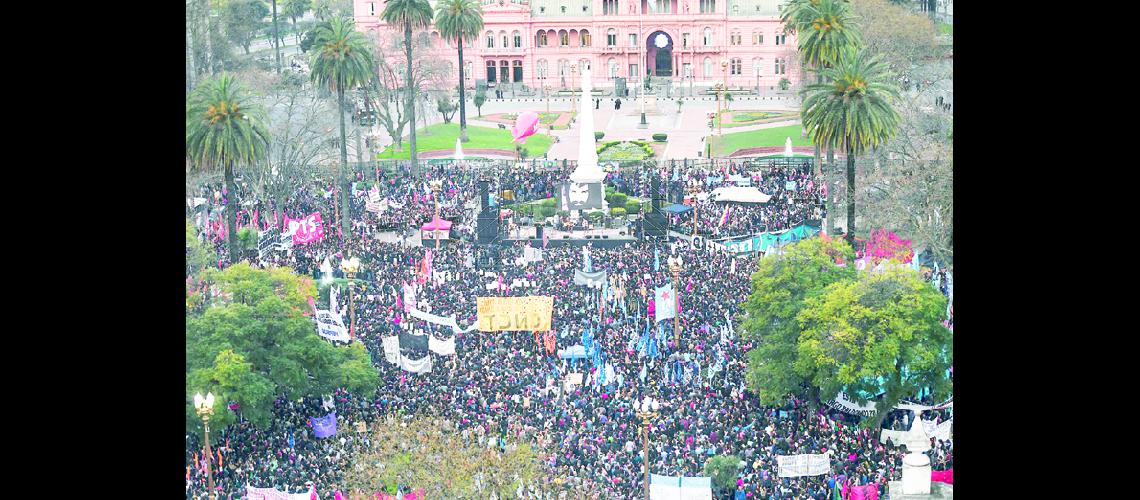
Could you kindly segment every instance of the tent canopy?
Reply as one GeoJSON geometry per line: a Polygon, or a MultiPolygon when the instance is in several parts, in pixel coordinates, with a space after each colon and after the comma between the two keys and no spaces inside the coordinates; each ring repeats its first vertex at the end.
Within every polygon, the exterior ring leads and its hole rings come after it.
{"type": "Polygon", "coordinates": [[[722,202],[761,203],[765,203],[769,201],[771,196],[763,193],[754,187],[728,186],[715,189],[710,196],[711,200],[722,202]]]}
{"type": "Polygon", "coordinates": [[[693,208],[689,206],[681,204],[672,204],[663,208],[664,211],[674,214],[682,214],[687,212],[693,210],[693,208]]]}
{"type": "Polygon", "coordinates": [[[451,221],[444,220],[437,218],[435,218],[430,222],[421,226],[421,231],[449,230],[451,229],[452,225],[451,221]]]}

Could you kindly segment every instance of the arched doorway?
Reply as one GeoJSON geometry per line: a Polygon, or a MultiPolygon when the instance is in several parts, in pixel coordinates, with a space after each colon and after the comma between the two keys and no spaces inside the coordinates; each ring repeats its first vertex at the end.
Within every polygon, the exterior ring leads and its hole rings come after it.
{"type": "Polygon", "coordinates": [[[671,77],[673,74],[673,59],[672,55],[673,41],[671,37],[663,31],[655,31],[649,35],[647,42],[647,49],[646,68],[655,76],[671,77]]]}

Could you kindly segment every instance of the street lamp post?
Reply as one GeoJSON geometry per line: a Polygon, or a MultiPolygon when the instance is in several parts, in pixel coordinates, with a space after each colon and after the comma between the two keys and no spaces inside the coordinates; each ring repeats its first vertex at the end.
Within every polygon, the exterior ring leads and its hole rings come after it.
{"type": "MultiPolygon", "coordinates": [[[[725,94],[727,91],[727,69],[729,64],[727,60],[722,60],[722,69],[723,77],[722,90],[721,95],[725,94]]],[[[721,103],[722,97],[718,97],[718,116],[717,121],[718,131],[718,135],[722,135],[722,129],[723,119],[720,115],[721,103]]]]}
{"type": "Polygon", "coordinates": [[[652,421],[659,416],[660,403],[652,397],[646,396],[643,400],[640,405],[635,400],[633,407],[637,416],[641,419],[644,424],[644,455],[645,499],[650,500],[649,448],[649,437],[652,421]]]}
{"type": "Polygon", "coordinates": [[[678,349],[680,349],[681,341],[681,327],[679,321],[680,316],[679,309],[679,275],[683,268],[683,261],[681,256],[670,257],[666,260],[673,277],[673,288],[675,304],[674,305],[674,325],[675,337],[678,349]]]}
{"type": "Polygon", "coordinates": [[[697,180],[693,180],[689,186],[689,192],[693,199],[693,210],[694,214],[693,219],[693,230],[692,235],[696,237],[698,229],[698,217],[699,213],[697,209],[698,207],[696,196],[701,190],[697,180]]]}
{"type": "Polygon", "coordinates": [[[341,262],[341,267],[345,274],[348,280],[348,285],[350,304],[349,313],[350,311],[350,341],[354,340],[355,320],[354,301],[353,288],[354,284],[353,280],[354,276],[359,270],[360,266],[359,258],[353,257],[341,262]]]}
{"type": "Polygon", "coordinates": [[[552,89],[550,85],[544,85],[543,88],[546,99],[546,111],[549,115],[550,111],[550,93],[552,89]]]}
{"type": "Polygon", "coordinates": [[[212,453],[209,438],[209,430],[208,423],[210,418],[213,414],[214,396],[211,391],[207,395],[204,399],[199,392],[194,395],[194,404],[197,415],[203,420],[205,431],[205,456],[208,481],[208,499],[213,500],[215,497],[211,461],[212,453]]]}
{"type": "Polygon", "coordinates": [[[440,212],[439,193],[441,192],[442,184],[440,180],[436,179],[431,181],[430,184],[431,189],[434,194],[435,202],[435,217],[437,225],[434,230],[435,234],[435,247],[438,251],[440,245],[439,240],[439,228],[438,226],[441,221],[440,218],[440,212]]]}
{"type": "Polygon", "coordinates": [[[576,78],[577,64],[571,64],[570,68],[571,70],[571,86],[570,90],[572,95],[572,99],[571,112],[575,110],[577,105],[576,92],[576,78]]]}

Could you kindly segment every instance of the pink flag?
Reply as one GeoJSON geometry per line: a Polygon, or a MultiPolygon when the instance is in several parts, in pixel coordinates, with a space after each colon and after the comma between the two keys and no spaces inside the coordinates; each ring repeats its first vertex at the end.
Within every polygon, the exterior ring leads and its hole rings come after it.
{"type": "Polygon", "coordinates": [[[726,203],[725,210],[719,223],[718,228],[724,225],[727,221],[729,217],[731,209],[731,205],[726,203]]]}
{"type": "Polygon", "coordinates": [[[293,232],[293,244],[303,244],[308,243],[322,239],[324,235],[320,212],[316,212],[301,219],[292,219],[285,215],[285,223],[289,230],[293,232]]]}
{"type": "Polygon", "coordinates": [[[932,471],[931,476],[931,482],[941,482],[949,484],[953,484],[953,468],[943,471],[932,471]]]}
{"type": "Polygon", "coordinates": [[[338,489],[334,493],[334,500],[345,500],[344,496],[342,494],[338,489]]]}

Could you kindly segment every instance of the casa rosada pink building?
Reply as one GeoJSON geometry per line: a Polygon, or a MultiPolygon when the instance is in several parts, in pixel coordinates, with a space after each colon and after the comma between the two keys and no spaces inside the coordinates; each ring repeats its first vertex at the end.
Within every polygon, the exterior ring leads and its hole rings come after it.
{"type": "MultiPolygon", "coordinates": [[[[727,80],[729,87],[776,87],[783,77],[795,83],[797,68],[794,35],[785,34],[777,13],[781,0],[481,0],[485,27],[477,39],[464,42],[465,85],[471,89],[479,79],[496,86],[506,81],[534,88],[577,88],[581,67],[591,67],[595,88],[614,87],[615,78],[626,78],[629,86],[637,85],[647,68],[657,81],[666,77],[675,85],[700,89],[727,80]]],[[[353,0],[356,28],[366,33],[388,29],[380,17],[386,2],[382,0],[353,0]]],[[[434,25],[431,29],[436,55],[451,62],[458,79],[457,54],[454,42],[441,39],[434,25]]]]}

